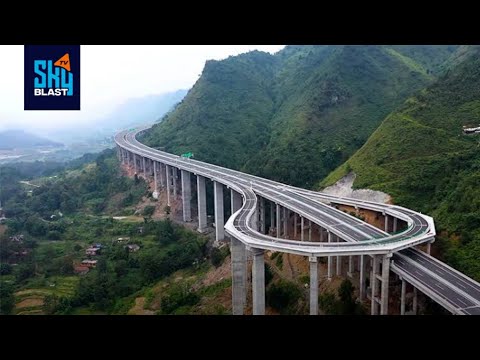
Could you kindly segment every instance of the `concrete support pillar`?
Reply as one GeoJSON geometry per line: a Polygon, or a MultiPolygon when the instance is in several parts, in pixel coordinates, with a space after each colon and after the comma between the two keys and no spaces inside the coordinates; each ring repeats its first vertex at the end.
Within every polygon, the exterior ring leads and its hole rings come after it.
{"type": "Polygon", "coordinates": [[[183,221],[185,222],[189,222],[192,220],[191,217],[191,183],[190,172],[189,172],[185,170],[181,170],[182,192],[183,217],[183,221]]]}
{"type": "MultiPolygon", "coordinates": [[[[333,265],[332,260],[332,256],[328,256],[327,273],[327,277],[330,281],[331,280],[332,274],[332,269],[333,265]]],[[[332,233],[329,231],[327,231],[328,235],[328,243],[332,242],[332,233]]]]}
{"type": "Polygon", "coordinates": [[[144,157],[142,157],[143,168],[143,172],[145,180],[147,179],[146,166],[146,158],[144,157]]]}
{"type": "Polygon", "coordinates": [[[297,220],[297,215],[298,214],[294,213],[294,239],[298,238],[297,237],[297,231],[298,227],[297,220]]]}
{"type": "Polygon", "coordinates": [[[223,189],[223,185],[214,180],[214,201],[215,207],[214,211],[215,215],[216,240],[217,242],[224,239],[224,210],[223,189]]]}
{"type": "Polygon", "coordinates": [[[252,284],[253,306],[253,315],[265,315],[265,280],[264,257],[264,250],[260,249],[252,249],[253,262],[252,265],[252,284]]]}
{"type": "Polygon", "coordinates": [[[413,302],[412,307],[413,315],[417,315],[418,296],[418,294],[417,287],[416,289],[414,286],[413,293],[413,302]]]}
{"type": "Polygon", "coordinates": [[[305,231],[304,227],[304,223],[305,221],[303,216],[301,216],[301,241],[304,241],[304,231],[305,233],[304,229],[305,231]]]}
{"type": "Polygon", "coordinates": [[[263,198],[259,198],[259,202],[260,218],[260,232],[263,234],[265,234],[266,230],[266,225],[265,206],[265,199],[263,198]]]}
{"type": "Polygon", "coordinates": [[[377,302],[378,290],[378,283],[377,276],[379,268],[379,260],[377,255],[373,255],[373,263],[371,277],[370,281],[371,285],[371,315],[377,315],[378,313],[378,306],[377,302]]]}
{"type": "Polygon", "coordinates": [[[388,232],[388,214],[385,214],[385,232],[388,232]]]}
{"type": "Polygon", "coordinates": [[[320,225],[319,228],[319,232],[320,238],[320,242],[324,242],[324,230],[320,225]]]}
{"type": "Polygon", "coordinates": [[[288,238],[288,220],[289,210],[287,210],[284,206],[283,211],[283,234],[285,239],[288,238]]]}
{"type": "Polygon", "coordinates": [[[364,255],[360,255],[359,262],[359,290],[360,300],[364,300],[365,298],[366,293],[365,274],[365,257],[364,255]]]}
{"type": "MultiPolygon", "coordinates": [[[[339,256],[337,256],[336,259],[336,274],[337,276],[341,276],[342,272],[342,258],[339,256]]],[[[336,242],[340,242],[340,239],[337,235],[336,238],[336,242]]]]}
{"type": "Polygon", "coordinates": [[[242,198],[241,194],[232,189],[231,190],[231,212],[232,214],[239,210],[241,208],[242,204],[242,198]]]}
{"type": "Polygon", "coordinates": [[[280,210],[281,212],[280,205],[278,204],[276,204],[276,226],[277,238],[280,238],[281,226],[281,215],[280,210]]]}
{"type": "Polygon", "coordinates": [[[134,173],[137,174],[137,158],[135,153],[133,154],[134,166],[134,173]]]}
{"type": "Polygon", "coordinates": [[[198,215],[198,232],[202,233],[206,232],[207,228],[207,216],[206,193],[206,188],[205,179],[202,175],[197,175],[197,193],[198,215]]]}
{"type": "Polygon", "coordinates": [[[245,245],[240,241],[232,237],[231,240],[231,255],[232,289],[232,301],[233,315],[243,315],[244,311],[246,294],[246,252],[245,245]]]}
{"type": "Polygon", "coordinates": [[[173,185],[173,194],[175,198],[177,195],[177,180],[178,172],[176,167],[171,167],[172,171],[173,185]]]}
{"type": "Polygon", "coordinates": [[[154,181],[154,188],[153,197],[157,199],[158,197],[158,190],[157,173],[157,162],[154,161],[153,163],[154,181]]]}
{"type": "Polygon", "coordinates": [[[254,230],[258,231],[259,229],[259,202],[257,197],[257,199],[254,213],[251,219],[251,225],[254,230]]]}
{"type": "Polygon", "coordinates": [[[431,242],[428,242],[426,248],[426,253],[430,255],[431,249],[431,242]]]}
{"type": "Polygon", "coordinates": [[[353,277],[353,260],[352,256],[349,256],[348,261],[348,269],[347,276],[351,278],[353,277]]]}
{"type": "Polygon", "coordinates": [[[312,241],[312,223],[310,219],[309,221],[308,236],[308,241],[312,241]]]}
{"type": "Polygon", "coordinates": [[[165,186],[165,176],[164,165],[162,163],[158,163],[158,165],[157,165],[160,176],[160,184],[161,188],[164,188],[165,186]]]}
{"type": "Polygon", "coordinates": [[[270,202],[270,228],[275,228],[275,210],[274,203],[272,202],[270,202]]]}
{"type": "Polygon", "coordinates": [[[381,301],[380,314],[383,315],[388,315],[388,305],[389,285],[390,263],[390,256],[388,255],[384,255],[382,261],[382,272],[381,295],[381,301]]]}
{"type": "Polygon", "coordinates": [[[170,201],[171,183],[171,172],[170,167],[169,165],[165,165],[166,181],[167,191],[167,205],[169,206],[171,205],[170,201]]]}
{"type": "Polygon", "coordinates": [[[310,263],[310,315],[318,315],[318,263],[316,257],[309,257],[310,263]]]}
{"type": "Polygon", "coordinates": [[[397,232],[398,219],[395,216],[393,219],[393,233],[397,232]]]}
{"type": "Polygon", "coordinates": [[[405,305],[406,287],[406,282],[403,278],[402,280],[401,287],[401,304],[400,313],[401,315],[405,315],[405,305]]]}

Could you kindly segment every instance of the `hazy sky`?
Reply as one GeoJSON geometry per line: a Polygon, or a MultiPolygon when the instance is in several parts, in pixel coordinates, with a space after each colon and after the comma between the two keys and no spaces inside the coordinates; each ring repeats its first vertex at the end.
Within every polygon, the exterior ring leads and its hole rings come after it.
{"type": "Polygon", "coordinates": [[[24,49],[23,45],[1,46],[0,48],[0,68],[2,72],[0,92],[0,131],[9,128],[29,128],[33,130],[42,130],[61,127],[80,121],[84,122],[98,118],[107,113],[116,105],[128,98],[139,97],[150,94],[159,94],[180,89],[188,89],[195,83],[202,71],[206,60],[213,59],[217,60],[256,49],[273,53],[281,49],[283,45],[122,45],[81,45],[81,111],[23,111],[23,81],[24,49]]]}

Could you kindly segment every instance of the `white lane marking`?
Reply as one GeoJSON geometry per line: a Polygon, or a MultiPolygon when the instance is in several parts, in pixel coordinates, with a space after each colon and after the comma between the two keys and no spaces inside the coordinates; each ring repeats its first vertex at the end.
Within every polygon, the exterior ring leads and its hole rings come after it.
{"type": "Polygon", "coordinates": [[[463,305],[468,306],[468,304],[463,301],[463,300],[457,297],[456,298],[457,300],[463,304],[463,305]]]}
{"type": "Polygon", "coordinates": [[[447,290],[443,287],[438,283],[434,284],[439,288],[443,290],[447,290]]]}
{"type": "Polygon", "coordinates": [[[455,283],[455,284],[461,287],[466,290],[467,288],[462,284],[458,282],[455,283]]]}
{"type": "Polygon", "coordinates": [[[416,269],[414,271],[420,278],[423,277],[423,274],[421,273],[416,269]]]}

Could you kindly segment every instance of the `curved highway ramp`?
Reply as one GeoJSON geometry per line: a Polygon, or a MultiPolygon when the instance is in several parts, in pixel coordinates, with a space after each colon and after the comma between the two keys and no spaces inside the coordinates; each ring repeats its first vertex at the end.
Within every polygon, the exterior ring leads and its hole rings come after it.
{"type": "Polygon", "coordinates": [[[120,161],[126,166],[131,166],[137,174],[153,179],[155,197],[161,189],[166,191],[168,205],[173,196],[180,196],[182,200],[184,221],[191,221],[191,202],[192,186],[196,186],[198,210],[198,231],[203,232],[207,229],[206,181],[213,181],[216,241],[224,241],[226,233],[231,240],[232,276],[232,301],[234,314],[243,314],[246,304],[247,258],[252,257],[252,274],[253,314],[265,314],[264,251],[278,251],[308,257],[310,265],[310,315],[318,314],[318,257],[326,257],[328,262],[326,278],[330,279],[334,274],[341,275],[344,263],[348,260],[348,276],[359,275],[360,298],[370,297],[372,314],[387,314],[391,271],[401,279],[401,313],[406,314],[407,282],[413,293],[411,313],[417,312],[417,289],[454,314],[480,314],[480,284],[427,254],[419,251],[415,247],[424,243],[428,250],[436,235],[433,218],[402,207],[348,198],[342,198],[294,187],[248,174],[150,148],[137,140],[136,136],[149,127],[143,127],[118,133],[115,137],[120,161]],[[380,229],[336,208],[339,204],[354,209],[371,210],[384,220],[384,230],[380,229]],[[224,189],[231,191],[231,215],[225,223],[224,217],[224,189]]]}

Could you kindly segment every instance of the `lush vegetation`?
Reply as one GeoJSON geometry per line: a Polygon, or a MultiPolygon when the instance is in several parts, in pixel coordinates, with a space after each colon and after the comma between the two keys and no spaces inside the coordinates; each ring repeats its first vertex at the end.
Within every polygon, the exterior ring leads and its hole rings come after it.
{"type": "Polygon", "coordinates": [[[461,271],[480,281],[480,170],[480,137],[476,135],[465,136],[462,132],[462,126],[480,126],[480,47],[469,47],[467,52],[464,47],[460,54],[456,56],[455,66],[451,68],[436,82],[415,96],[410,98],[396,111],[389,115],[364,146],[350,159],[330,175],[321,185],[330,185],[352,170],[357,175],[354,186],[358,188],[369,188],[384,191],[393,196],[394,202],[432,215],[435,219],[441,245],[446,261],[461,271]]]}
{"type": "Polygon", "coordinates": [[[362,145],[381,122],[385,116],[410,95],[432,81],[440,66],[456,47],[450,46],[289,46],[275,55],[255,51],[224,60],[207,62],[203,74],[181,103],[145,136],[149,145],[162,148],[177,154],[192,151],[198,159],[276,179],[291,184],[311,187],[348,158],[362,145]]]}
{"type": "MultiPolygon", "coordinates": [[[[178,270],[201,265],[209,254],[206,249],[206,238],[175,224],[168,219],[161,221],[150,220],[156,207],[146,206],[142,214],[145,218],[137,217],[140,221],[116,220],[111,216],[130,215],[142,196],[149,194],[144,180],[119,176],[118,162],[111,149],[97,157],[94,163],[85,164],[80,160],[74,165],[57,168],[56,173],[51,165],[35,163],[31,166],[3,167],[0,175],[2,183],[2,200],[7,218],[5,233],[0,233],[0,313],[34,314],[39,313],[53,314],[86,313],[126,313],[132,304],[132,296],[178,270]],[[84,275],[74,275],[84,259],[97,260],[97,264],[84,275]],[[86,255],[86,249],[97,243],[101,248],[96,255],[86,255]],[[120,237],[129,237],[128,244],[139,248],[129,249],[126,244],[116,241],[120,237]],[[35,178],[36,174],[53,175],[46,178],[35,178]],[[32,180],[30,184],[20,183],[24,178],[32,180]]],[[[218,260],[222,260],[227,254],[222,251],[218,260]]]]}
{"type": "Polygon", "coordinates": [[[346,279],[342,281],[342,282],[337,292],[337,297],[334,293],[328,292],[323,293],[319,295],[319,307],[323,310],[325,314],[330,315],[361,315],[365,314],[364,310],[361,304],[357,303],[354,296],[354,288],[350,280],[346,279]]]}

